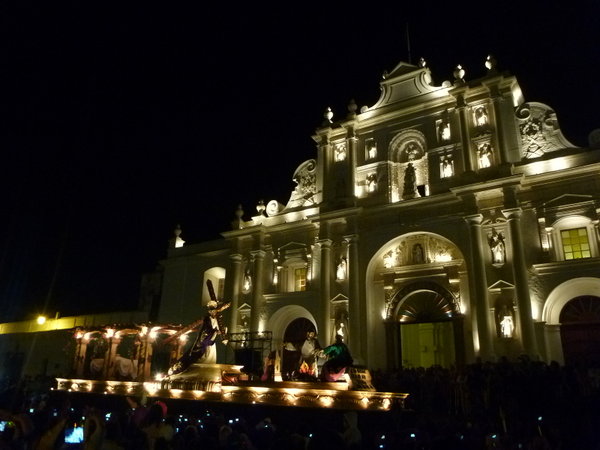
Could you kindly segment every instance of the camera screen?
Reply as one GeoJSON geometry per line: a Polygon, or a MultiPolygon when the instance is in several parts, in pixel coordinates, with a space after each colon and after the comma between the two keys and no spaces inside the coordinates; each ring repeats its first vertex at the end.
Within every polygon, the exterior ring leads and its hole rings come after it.
{"type": "Polygon", "coordinates": [[[14,425],[13,422],[9,421],[0,421],[0,432],[2,432],[8,427],[10,427],[14,425]]]}
{"type": "Polygon", "coordinates": [[[84,438],[83,427],[78,425],[71,427],[67,428],[65,432],[65,443],[70,444],[82,443],[84,438]]]}

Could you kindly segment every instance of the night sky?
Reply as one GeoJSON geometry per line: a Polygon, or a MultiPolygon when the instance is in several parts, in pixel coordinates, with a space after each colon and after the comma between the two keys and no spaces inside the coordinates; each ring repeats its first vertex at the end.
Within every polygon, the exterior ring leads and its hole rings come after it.
{"type": "Polygon", "coordinates": [[[494,53],[499,69],[517,75],[526,100],[543,102],[554,108],[566,138],[576,145],[586,145],[588,132],[600,127],[600,51],[599,5],[591,1],[570,2],[568,10],[546,1],[524,9],[485,3],[445,2],[443,8],[419,5],[354,9],[348,4],[310,8],[305,2],[274,8],[230,5],[184,8],[167,2],[90,6],[91,2],[72,2],[58,7],[54,2],[18,2],[0,12],[0,146],[3,157],[0,238],[0,322],[29,318],[40,312],[65,315],[136,308],[141,274],[152,270],[164,255],[176,224],[183,226],[182,238],[189,242],[214,239],[230,227],[237,204],[242,203],[248,220],[260,199],[287,202],[295,184],[290,180],[298,164],[317,155],[312,136],[328,106],[341,118],[350,99],[368,107],[378,101],[380,76],[401,61],[427,60],[436,85],[451,79],[453,68],[460,63],[467,71],[466,80],[485,75],[484,57],[494,53]]]}

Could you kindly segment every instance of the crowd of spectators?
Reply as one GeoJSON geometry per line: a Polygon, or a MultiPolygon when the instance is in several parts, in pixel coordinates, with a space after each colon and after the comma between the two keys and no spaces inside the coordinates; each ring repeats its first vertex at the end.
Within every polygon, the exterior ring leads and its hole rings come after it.
{"type": "Polygon", "coordinates": [[[167,399],[103,396],[47,390],[43,379],[34,385],[22,383],[5,390],[0,398],[0,449],[96,449],[100,450],[259,449],[425,449],[600,449],[600,370],[539,362],[524,357],[512,362],[502,359],[494,363],[478,361],[463,368],[404,368],[392,371],[372,371],[373,383],[379,391],[404,392],[409,394],[404,407],[388,411],[347,411],[250,405],[218,404],[167,399]],[[78,433],[84,442],[76,443],[78,433]]]}

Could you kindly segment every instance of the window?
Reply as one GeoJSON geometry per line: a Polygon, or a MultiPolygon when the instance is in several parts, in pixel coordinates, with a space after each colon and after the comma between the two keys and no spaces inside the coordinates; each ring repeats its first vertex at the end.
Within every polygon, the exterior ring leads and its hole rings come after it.
{"type": "Polygon", "coordinates": [[[586,228],[577,228],[573,229],[562,230],[560,234],[565,260],[579,259],[584,258],[590,258],[591,254],[590,245],[586,228]]]}
{"type": "Polygon", "coordinates": [[[296,268],[294,271],[294,291],[305,291],[306,289],[307,271],[306,267],[299,267],[301,268],[296,268]]]}
{"type": "Polygon", "coordinates": [[[553,223],[551,227],[546,227],[546,231],[549,243],[549,247],[550,255],[554,261],[567,261],[588,258],[594,258],[598,257],[598,245],[596,236],[597,232],[595,222],[588,217],[581,215],[570,215],[561,218],[553,223]]]}

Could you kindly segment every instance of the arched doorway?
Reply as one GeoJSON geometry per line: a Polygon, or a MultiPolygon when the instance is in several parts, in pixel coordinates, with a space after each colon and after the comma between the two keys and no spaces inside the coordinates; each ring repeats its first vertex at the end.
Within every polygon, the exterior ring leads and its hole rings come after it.
{"type": "Polygon", "coordinates": [[[287,380],[291,378],[292,374],[300,360],[300,355],[296,350],[304,340],[308,331],[314,331],[318,334],[318,329],[313,315],[305,308],[299,305],[287,305],[275,311],[270,317],[267,324],[267,329],[272,330],[273,342],[273,349],[280,352],[281,364],[280,368],[282,379],[287,380]]]}
{"type": "Polygon", "coordinates": [[[465,261],[458,246],[443,236],[428,232],[412,232],[397,237],[384,244],[372,257],[367,268],[365,329],[370,331],[364,336],[362,347],[368,366],[394,369],[406,364],[416,365],[427,364],[464,364],[466,351],[473,352],[473,341],[467,341],[471,335],[467,332],[463,333],[463,329],[469,326],[469,305],[468,276],[465,261]],[[421,356],[406,362],[407,347],[403,358],[402,346],[412,342],[416,350],[419,341],[416,337],[425,333],[425,329],[429,329],[426,347],[430,352],[436,347],[437,356],[421,360],[421,356]],[[408,335],[402,340],[403,333],[408,335]]]}
{"type": "Polygon", "coordinates": [[[463,362],[462,317],[457,309],[455,300],[451,293],[435,283],[431,282],[415,282],[398,291],[391,304],[393,313],[389,319],[395,331],[392,345],[394,346],[399,365],[406,367],[429,367],[435,365],[447,367],[463,362]]]}
{"type": "Polygon", "coordinates": [[[566,364],[582,364],[587,366],[600,367],[600,297],[588,295],[576,297],[572,299],[562,308],[559,319],[561,324],[561,340],[563,348],[564,359],[566,364]]]}
{"type": "Polygon", "coordinates": [[[298,368],[300,360],[300,349],[306,337],[307,333],[311,331],[316,333],[316,328],[313,322],[305,318],[298,318],[289,323],[284,332],[284,343],[281,364],[281,369],[282,379],[285,381],[293,379],[293,374],[298,368]]]}

